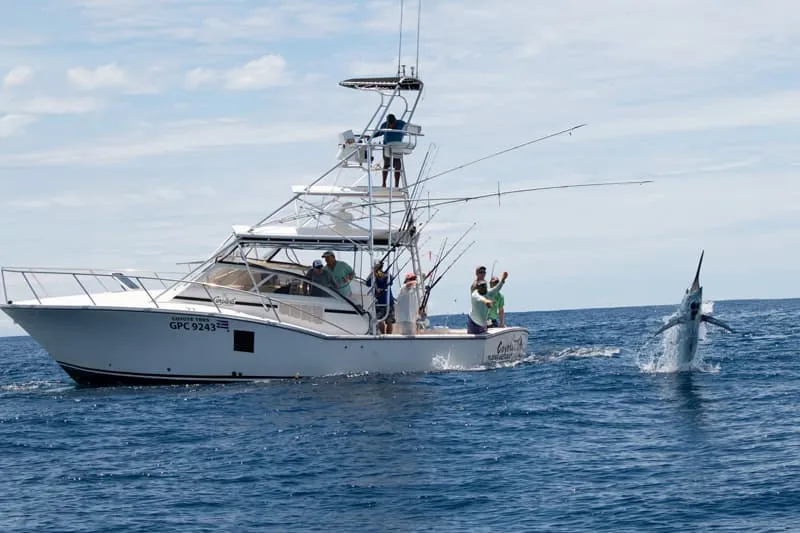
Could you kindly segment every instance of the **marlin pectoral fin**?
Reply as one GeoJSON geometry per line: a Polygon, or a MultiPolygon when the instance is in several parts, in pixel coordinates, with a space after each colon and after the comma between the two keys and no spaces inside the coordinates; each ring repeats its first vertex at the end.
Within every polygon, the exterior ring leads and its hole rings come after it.
{"type": "Polygon", "coordinates": [[[674,318],[664,325],[659,330],[655,332],[653,336],[656,336],[665,331],[681,323],[685,322],[685,317],[678,317],[674,318]]]}
{"type": "Polygon", "coordinates": [[[701,314],[701,320],[717,326],[726,330],[732,333],[734,333],[733,329],[725,323],[720,320],[709,315],[701,314]]]}

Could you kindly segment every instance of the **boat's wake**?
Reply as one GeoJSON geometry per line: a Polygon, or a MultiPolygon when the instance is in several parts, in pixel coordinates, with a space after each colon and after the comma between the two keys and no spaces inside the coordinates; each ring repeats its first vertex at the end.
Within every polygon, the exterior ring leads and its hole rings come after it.
{"type": "Polygon", "coordinates": [[[545,361],[556,362],[571,359],[604,358],[614,357],[621,353],[621,348],[617,347],[591,346],[583,347],[572,347],[553,352],[543,357],[545,361]]]}
{"type": "Polygon", "coordinates": [[[524,357],[516,360],[470,366],[460,365],[452,361],[450,355],[433,355],[432,364],[434,371],[484,371],[502,368],[512,368],[526,363],[533,362],[535,358],[534,354],[530,353],[524,357]]]}
{"type": "Polygon", "coordinates": [[[35,392],[57,393],[75,389],[76,385],[57,381],[48,381],[36,380],[23,383],[14,383],[0,386],[0,397],[7,395],[35,392]]]}

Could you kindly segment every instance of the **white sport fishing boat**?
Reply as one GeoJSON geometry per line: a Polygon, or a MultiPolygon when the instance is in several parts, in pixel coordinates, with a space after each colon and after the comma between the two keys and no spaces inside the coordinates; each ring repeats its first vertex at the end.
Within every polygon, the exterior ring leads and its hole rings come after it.
{"type": "Polygon", "coordinates": [[[235,226],[227,241],[185,277],[126,272],[24,268],[3,268],[4,312],[29,333],[77,383],[88,385],[217,382],[323,376],[339,374],[421,372],[453,368],[470,368],[518,361],[528,354],[528,331],[523,327],[491,328],[484,334],[468,334],[466,329],[430,328],[424,315],[432,287],[443,274],[422,271],[419,248],[426,221],[420,203],[426,183],[426,157],[415,180],[407,180],[405,161],[415,150],[423,129],[413,121],[424,85],[417,75],[405,76],[401,69],[394,77],[348,79],[339,85],[379,96],[381,103],[358,134],[348,130],[339,135],[339,152],[334,166],[308,185],[294,186],[289,200],[255,225],[235,226]],[[422,281],[416,289],[424,308],[416,335],[380,334],[374,292],[364,281],[380,258],[397,274],[410,270],[422,281]],[[352,265],[356,273],[349,298],[306,277],[312,261],[328,250],[352,265]],[[381,144],[381,126],[391,111],[405,123],[402,140],[381,144]],[[384,153],[403,161],[399,188],[390,174],[386,187],[379,187],[384,153]],[[44,281],[55,277],[72,281],[76,294],[55,297],[45,290],[44,281]],[[9,288],[25,289],[25,299],[12,299],[9,288]]]}

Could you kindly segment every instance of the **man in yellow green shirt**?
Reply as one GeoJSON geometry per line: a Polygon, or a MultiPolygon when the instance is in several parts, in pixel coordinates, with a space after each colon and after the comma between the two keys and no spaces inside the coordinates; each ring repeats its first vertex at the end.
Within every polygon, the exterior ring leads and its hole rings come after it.
{"type": "MultiPolygon", "coordinates": [[[[489,322],[489,327],[505,327],[504,316],[504,297],[499,289],[489,293],[489,299],[492,300],[492,305],[489,310],[488,316],[489,322]]],[[[493,290],[498,285],[499,281],[498,277],[493,276],[490,281],[490,286],[493,290]]]]}

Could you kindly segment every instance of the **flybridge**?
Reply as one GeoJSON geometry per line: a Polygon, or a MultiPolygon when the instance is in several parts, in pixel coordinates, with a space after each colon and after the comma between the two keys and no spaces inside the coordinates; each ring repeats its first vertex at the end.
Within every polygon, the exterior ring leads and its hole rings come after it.
{"type": "MultiPolygon", "coordinates": [[[[368,186],[338,186],[316,185],[312,186],[296,185],[292,187],[292,193],[316,196],[347,197],[364,198],[369,197],[370,191],[368,186]]],[[[376,187],[372,187],[371,193],[373,197],[402,199],[407,196],[406,189],[393,189],[376,187]]]]}
{"type": "MultiPolygon", "coordinates": [[[[233,226],[234,236],[239,243],[256,243],[267,246],[282,247],[292,247],[300,249],[316,249],[351,250],[368,249],[370,245],[370,234],[369,230],[353,227],[339,230],[334,227],[302,227],[283,225],[268,225],[259,227],[239,226],[233,226]]],[[[372,246],[376,249],[384,249],[401,240],[407,233],[399,230],[391,231],[384,229],[374,229],[372,233],[372,246]]]]}

